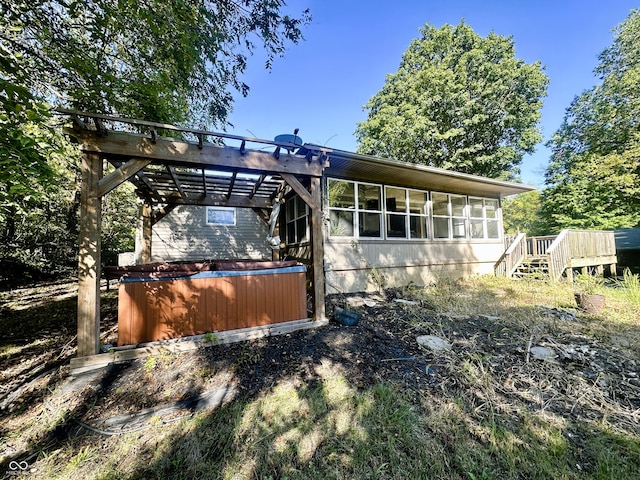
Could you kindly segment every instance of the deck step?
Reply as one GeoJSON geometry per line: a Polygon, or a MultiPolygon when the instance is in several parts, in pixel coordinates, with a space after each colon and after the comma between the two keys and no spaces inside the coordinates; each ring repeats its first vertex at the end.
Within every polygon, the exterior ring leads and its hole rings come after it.
{"type": "Polygon", "coordinates": [[[517,278],[534,277],[549,277],[549,267],[548,260],[545,258],[529,257],[520,263],[513,274],[513,277],[517,278]]]}

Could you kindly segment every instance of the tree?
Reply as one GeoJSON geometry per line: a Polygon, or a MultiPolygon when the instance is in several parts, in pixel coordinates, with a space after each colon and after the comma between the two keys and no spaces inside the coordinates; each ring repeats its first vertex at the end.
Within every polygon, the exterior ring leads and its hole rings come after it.
{"type": "Polygon", "coordinates": [[[640,226],[640,135],[636,134],[636,139],[628,144],[627,149],[619,153],[613,152],[606,155],[585,151],[573,157],[566,170],[550,167],[547,173],[547,183],[552,185],[544,190],[541,210],[543,223],[548,231],[555,232],[565,228],[594,229],[611,229],[640,226]],[[553,178],[549,175],[555,171],[553,178]]]}
{"type": "Polygon", "coordinates": [[[21,67],[29,76],[32,88],[41,95],[60,104],[100,113],[114,113],[163,122],[181,122],[199,119],[207,124],[224,125],[232,102],[232,88],[246,95],[249,87],[239,79],[247,64],[247,57],[260,45],[266,54],[268,68],[275,56],[283,54],[287,42],[297,43],[302,37],[300,27],[311,19],[307,10],[297,19],[281,13],[284,3],[280,0],[216,0],[208,3],[197,0],[90,0],[86,1],[48,0],[15,0],[9,3],[3,2],[0,24],[0,44],[21,57],[21,67]]]}
{"type": "Polygon", "coordinates": [[[627,19],[614,29],[614,43],[601,53],[595,72],[603,80],[599,84],[577,96],[567,110],[562,124],[549,143],[553,154],[545,174],[546,188],[543,195],[542,217],[549,230],[557,231],[563,228],[607,229],[639,226],[640,222],[640,95],[637,88],[640,81],[640,10],[632,10],[627,19]]]}
{"type": "Polygon", "coordinates": [[[539,213],[541,201],[541,196],[539,191],[535,190],[502,199],[502,214],[505,233],[525,233],[531,236],[540,235],[545,233],[542,229],[539,219],[539,213]]]}
{"type": "Polygon", "coordinates": [[[490,33],[487,37],[478,36],[464,21],[456,27],[446,25],[439,29],[428,24],[420,30],[422,36],[412,42],[403,56],[398,72],[388,76],[382,90],[373,96],[365,106],[369,117],[358,125],[356,132],[359,152],[496,178],[515,178],[519,173],[519,166],[525,153],[531,153],[541,137],[537,126],[548,80],[540,63],[527,64],[516,58],[513,38],[490,33]]]}
{"type": "Polygon", "coordinates": [[[56,185],[57,175],[50,162],[55,154],[61,152],[62,146],[61,138],[48,123],[50,115],[46,105],[36,99],[27,87],[25,75],[19,65],[19,56],[6,49],[0,43],[0,68],[3,73],[0,77],[0,223],[5,224],[5,231],[0,237],[4,245],[10,244],[15,236],[17,217],[26,213],[25,207],[30,201],[46,194],[56,185]]]}

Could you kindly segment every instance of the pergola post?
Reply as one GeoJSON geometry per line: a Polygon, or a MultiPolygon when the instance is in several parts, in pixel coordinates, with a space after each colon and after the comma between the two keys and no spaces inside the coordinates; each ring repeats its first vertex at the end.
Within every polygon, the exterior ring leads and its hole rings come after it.
{"type": "Polygon", "coordinates": [[[324,242],[322,220],[321,179],[318,177],[311,177],[311,195],[313,203],[311,214],[311,233],[313,269],[314,304],[315,316],[315,321],[323,321],[326,319],[325,314],[325,292],[324,269],[324,242]]]}
{"type": "Polygon", "coordinates": [[[281,176],[285,181],[294,191],[309,207],[311,211],[311,232],[312,274],[314,297],[314,303],[315,321],[326,321],[325,310],[324,250],[324,244],[322,220],[321,178],[316,176],[310,176],[310,193],[294,175],[282,172],[281,176]]]}
{"type": "Polygon", "coordinates": [[[141,208],[142,230],[142,236],[141,255],[140,260],[142,264],[151,263],[152,243],[152,207],[150,202],[145,201],[141,208]]]}
{"type": "Polygon", "coordinates": [[[102,176],[102,161],[99,155],[94,153],[84,153],[82,157],[82,164],[81,168],[82,182],[80,214],[79,262],[78,273],[78,312],[77,321],[78,357],[93,355],[99,353],[100,309],[101,241],[100,237],[101,227],[101,198],[99,194],[99,182],[102,176]]]}

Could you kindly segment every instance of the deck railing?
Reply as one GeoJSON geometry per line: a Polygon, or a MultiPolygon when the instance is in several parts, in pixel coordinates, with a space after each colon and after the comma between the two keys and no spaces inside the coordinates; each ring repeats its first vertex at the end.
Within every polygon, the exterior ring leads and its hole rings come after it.
{"type": "Polygon", "coordinates": [[[610,231],[569,230],[569,250],[571,258],[594,258],[606,256],[615,256],[616,252],[614,232],[610,231]]]}
{"type": "Polygon", "coordinates": [[[494,267],[495,274],[498,276],[504,276],[511,277],[520,262],[525,258],[527,249],[527,241],[526,234],[520,233],[515,238],[496,263],[494,267]]]}
{"type": "Polygon", "coordinates": [[[557,237],[558,236],[541,236],[531,237],[527,238],[527,255],[534,257],[541,257],[546,255],[549,248],[557,237]]]}
{"type": "Polygon", "coordinates": [[[543,236],[526,238],[525,234],[519,234],[494,266],[496,275],[510,276],[516,271],[518,264],[527,257],[540,259],[547,258],[549,267],[549,274],[552,280],[558,280],[567,270],[567,276],[572,277],[572,268],[577,268],[590,266],[615,265],[616,261],[616,255],[615,240],[613,231],[578,230],[565,229],[558,236],[543,236]]]}
{"type": "Polygon", "coordinates": [[[563,230],[558,236],[554,237],[554,240],[550,246],[545,250],[548,257],[549,270],[549,274],[552,280],[560,279],[564,271],[570,264],[570,250],[569,246],[570,230],[563,230]]]}

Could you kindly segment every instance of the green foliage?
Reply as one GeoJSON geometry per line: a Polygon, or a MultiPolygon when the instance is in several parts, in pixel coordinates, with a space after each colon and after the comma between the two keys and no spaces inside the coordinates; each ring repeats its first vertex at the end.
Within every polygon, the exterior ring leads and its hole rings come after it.
{"type": "Polygon", "coordinates": [[[522,232],[531,236],[544,234],[539,219],[539,213],[541,202],[541,196],[539,191],[536,190],[524,193],[503,199],[502,202],[502,212],[504,228],[506,233],[518,233],[522,232]]]}
{"type": "Polygon", "coordinates": [[[601,77],[602,82],[578,96],[567,110],[563,124],[549,142],[553,154],[545,175],[546,189],[543,195],[542,218],[549,231],[557,231],[563,228],[609,229],[640,226],[640,136],[637,131],[640,124],[640,94],[637,87],[640,80],[640,11],[634,9],[625,21],[614,30],[614,43],[599,55],[600,63],[594,72],[601,77]]]}
{"type": "Polygon", "coordinates": [[[20,67],[21,55],[13,52],[0,43],[0,218],[22,214],[24,203],[41,197],[47,193],[46,187],[56,181],[56,173],[49,162],[52,156],[61,152],[61,141],[49,124],[50,115],[45,104],[37,100],[26,86],[27,77],[20,67]]]}
{"type": "Polygon", "coordinates": [[[135,235],[139,214],[140,202],[136,196],[133,184],[129,183],[124,183],[103,198],[102,237],[102,260],[105,265],[117,265],[117,257],[119,253],[133,251],[135,247],[135,235]]]}
{"type": "Polygon", "coordinates": [[[579,292],[591,295],[599,292],[604,286],[604,278],[601,276],[593,275],[586,273],[581,273],[574,278],[574,284],[579,292]]]}
{"type": "Polygon", "coordinates": [[[615,281],[616,286],[617,286],[623,291],[629,302],[636,306],[640,306],[640,276],[636,274],[633,274],[628,268],[623,271],[623,277],[622,281],[618,280],[615,281]]]}
{"type": "Polygon", "coordinates": [[[47,96],[55,95],[59,103],[90,111],[115,113],[163,122],[180,122],[199,118],[204,122],[223,124],[231,107],[233,89],[247,95],[248,86],[239,79],[247,64],[247,58],[260,46],[266,55],[268,68],[275,57],[282,54],[288,42],[297,43],[302,37],[300,27],[310,20],[307,10],[298,19],[281,13],[285,2],[266,0],[200,2],[196,0],[161,1],[113,0],[66,1],[58,0],[28,2],[17,0],[3,6],[1,43],[22,56],[21,67],[31,76],[33,88],[47,96]]]}
{"type": "Polygon", "coordinates": [[[26,87],[24,74],[18,66],[19,55],[13,54],[0,45],[0,188],[0,261],[3,272],[0,283],[37,279],[44,272],[51,274],[59,273],[75,258],[73,246],[76,238],[69,231],[69,212],[72,205],[74,176],[72,167],[76,153],[53,126],[47,106],[38,100],[26,87]]]}
{"type": "Polygon", "coordinates": [[[382,89],[367,102],[368,119],[358,125],[356,133],[360,153],[371,154],[496,178],[513,178],[518,175],[523,155],[531,152],[541,137],[537,126],[548,80],[539,62],[528,64],[516,58],[513,38],[490,33],[486,38],[480,36],[463,22],[455,27],[446,25],[439,29],[427,24],[421,31],[421,37],[413,41],[404,54],[398,72],[388,76],[382,89]]]}
{"type": "Polygon", "coordinates": [[[627,145],[624,151],[600,155],[590,150],[573,155],[570,163],[559,162],[550,164],[547,173],[547,188],[544,192],[542,213],[544,222],[550,231],[558,231],[565,228],[600,229],[611,229],[638,226],[640,222],[640,158],[640,136],[636,135],[627,145]]]}
{"type": "Polygon", "coordinates": [[[220,341],[219,337],[213,332],[208,332],[203,335],[203,340],[211,343],[217,345],[221,342],[220,341]]]}

